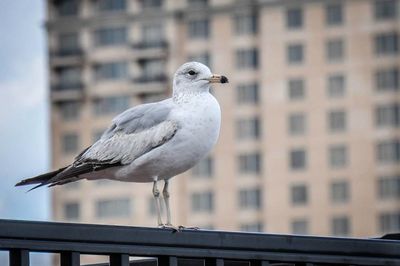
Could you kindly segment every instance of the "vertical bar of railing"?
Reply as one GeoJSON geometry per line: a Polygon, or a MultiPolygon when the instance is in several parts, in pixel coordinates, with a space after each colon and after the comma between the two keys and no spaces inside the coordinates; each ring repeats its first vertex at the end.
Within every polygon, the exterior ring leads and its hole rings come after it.
{"type": "Polygon", "coordinates": [[[215,259],[214,259],[209,258],[205,259],[205,266],[224,266],[224,259],[219,259],[221,258],[215,259]]]}
{"type": "Polygon", "coordinates": [[[159,256],[157,259],[157,265],[160,266],[176,266],[178,265],[178,261],[177,257],[173,256],[159,256]]]}
{"type": "Polygon", "coordinates": [[[250,260],[250,266],[270,266],[270,263],[267,261],[256,260],[252,260],[251,262],[250,260]]]}
{"type": "Polygon", "coordinates": [[[110,266],[129,266],[129,255],[127,254],[114,254],[110,255],[110,266]]]}
{"type": "Polygon", "coordinates": [[[9,265],[12,266],[29,266],[29,252],[28,250],[18,249],[13,249],[9,251],[9,265]]]}
{"type": "Polygon", "coordinates": [[[61,252],[60,257],[60,265],[63,266],[80,266],[80,253],[78,252],[61,252]]]}

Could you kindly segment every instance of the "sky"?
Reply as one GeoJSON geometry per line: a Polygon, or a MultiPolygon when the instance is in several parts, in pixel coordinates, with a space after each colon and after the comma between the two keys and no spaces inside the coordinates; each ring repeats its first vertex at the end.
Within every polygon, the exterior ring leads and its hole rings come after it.
{"type": "MultiPolygon", "coordinates": [[[[14,184],[21,179],[40,174],[48,170],[50,161],[49,150],[49,125],[47,95],[47,75],[44,19],[45,11],[44,0],[1,0],[0,5],[0,182],[0,219],[48,220],[50,216],[49,209],[49,190],[41,189],[27,193],[27,187],[15,188],[14,184]]],[[[32,265],[43,265],[48,264],[48,256],[32,255],[31,259],[32,265]]],[[[0,252],[0,261],[3,266],[7,260],[6,252],[0,252]]]]}
{"type": "Polygon", "coordinates": [[[49,169],[49,135],[47,93],[45,32],[44,25],[44,1],[38,0],[29,1],[23,0],[2,0],[0,4],[0,135],[0,219],[14,219],[47,220],[49,216],[48,190],[44,189],[26,193],[27,188],[15,188],[14,184],[21,179],[42,173],[49,169]]]}

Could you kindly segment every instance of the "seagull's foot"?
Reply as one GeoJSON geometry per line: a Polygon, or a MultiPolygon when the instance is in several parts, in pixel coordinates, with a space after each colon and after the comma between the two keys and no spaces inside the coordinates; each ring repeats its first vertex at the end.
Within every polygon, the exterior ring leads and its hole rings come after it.
{"type": "Polygon", "coordinates": [[[201,228],[197,227],[186,227],[182,225],[181,225],[177,227],[181,230],[179,231],[186,230],[198,230],[201,228]]]}
{"type": "Polygon", "coordinates": [[[182,230],[180,226],[178,226],[178,227],[171,224],[160,224],[158,227],[162,229],[173,229],[171,230],[175,233],[176,232],[180,232],[182,230]]]}

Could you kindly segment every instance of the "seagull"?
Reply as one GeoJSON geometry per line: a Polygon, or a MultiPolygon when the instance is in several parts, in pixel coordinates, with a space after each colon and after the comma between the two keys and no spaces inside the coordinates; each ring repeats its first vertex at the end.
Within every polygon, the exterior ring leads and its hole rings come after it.
{"type": "Polygon", "coordinates": [[[126,182],[153,182],[152,191],[156,204],[158,227],[172,227],[169,201],[170,195],[168,191],[169,181],[172,177],[184,172],[196,165],[199,161],[207,155],[216,143],[219,135],[221,119],[221,110],[218,102],[210,92],[211,83],[228,83],[228,79],[222,75],[212,74],[208,67],[198,62],[188,62],[179,67],[174,75],[172,97],[158,102],[144,104],[131,108],[116,116],[99,140],[76,156],[72,164],[54,171],[20,181],[16,186],[38,184],[30,190],[45,186],[52,187],[84,179],[91,180],[108,179],[126,182]],[[160,180],[164,181],[164,186],[162,191],[167,217],[167,223],[163,224],[160,211],[161,205],[160,192],[157,185],[160,180]]]}

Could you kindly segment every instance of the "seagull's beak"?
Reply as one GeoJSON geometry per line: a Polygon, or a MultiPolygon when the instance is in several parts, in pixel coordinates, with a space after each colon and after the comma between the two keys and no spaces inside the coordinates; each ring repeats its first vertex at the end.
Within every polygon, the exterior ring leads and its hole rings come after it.
{"type": "Polygon", "coordinates": [[[206,79],[211,83],[228,83],[228,81],[227,77],[226,77],[222,75],[213,74],[209,79],[206,79]]]}

